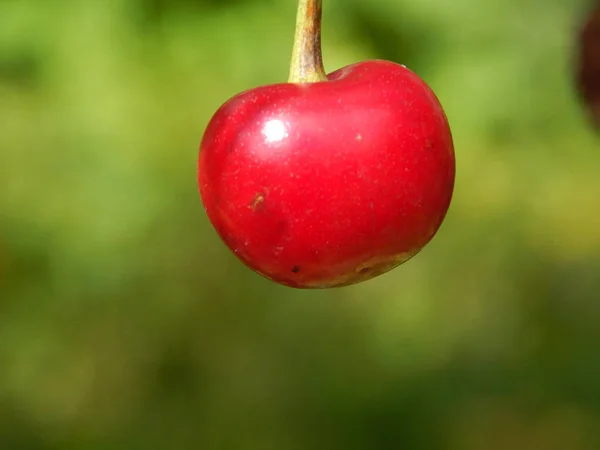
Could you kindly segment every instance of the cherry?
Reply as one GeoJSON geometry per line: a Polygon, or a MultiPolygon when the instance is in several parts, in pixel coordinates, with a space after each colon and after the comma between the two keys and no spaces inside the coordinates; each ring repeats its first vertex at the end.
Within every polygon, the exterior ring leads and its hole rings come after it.
{"type": "Polygon", "coordinates": [[[596,1],[590,11],[586,14],[584,22],[578,31],[576,46],[577,51],[576,82],[580,97],[584,103],[592,120],[592,124],[596,129],[600,129],[600,1],[596,1]]]}
{"type": "Polygon", "coordinates": [[[219,108],[211,120],[202,139],[198,164],[199,189],[208,216],[221,238],[246,265],[271,280],[296,288],[322,288],[348,285],[367,280],[391,270],[419,252],[435,235],[449,208],[454,187],[455,167],[453,141],[445,113],[432,90],[416,75],[405,67],[392,62],[378,60],[355,63],[325,76],[321,59],[320,27],[321,0],[300,0],[289,83],[262,86],[236,95],[219,108]]]}

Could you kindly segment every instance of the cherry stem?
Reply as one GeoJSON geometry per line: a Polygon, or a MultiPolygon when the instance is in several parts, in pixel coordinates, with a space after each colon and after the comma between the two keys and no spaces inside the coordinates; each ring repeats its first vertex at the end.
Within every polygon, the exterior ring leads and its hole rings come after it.
{"type": "Polygon", "coordinates": [[[288,82],[293,83],[309,83],[323,81],[328,81],[324,68],[322,59],[321,36],[322,0],[299,0],[298,5],[295,34],[288,82]]]}

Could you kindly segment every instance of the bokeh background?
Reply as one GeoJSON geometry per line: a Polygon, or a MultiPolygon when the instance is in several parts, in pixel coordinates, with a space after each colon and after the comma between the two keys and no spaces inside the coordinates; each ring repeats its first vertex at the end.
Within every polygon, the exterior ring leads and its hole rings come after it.
{"type": "Polygon", "coordinates": [[[208,120],[222,102],[242,89],[286,80],[295,18],[295,1],[239,0],[1,0],[0,5],[0,450],[213,450],[598,450],[600,441],[600,145],[581,106],[573,84],[575,33],[587,3],[582,0],[324,0],[324,59],[328,71],[365,58],[386,58],[408,65],[435,89],[452,123],[457,155],[457,181],[453,205],[438,235],[422,253],[393,272],[359,286],[323,291],[300,291],[278,286],[246,270],[218,239],[205,216],[195,182],[197,147],[208,120]]]}

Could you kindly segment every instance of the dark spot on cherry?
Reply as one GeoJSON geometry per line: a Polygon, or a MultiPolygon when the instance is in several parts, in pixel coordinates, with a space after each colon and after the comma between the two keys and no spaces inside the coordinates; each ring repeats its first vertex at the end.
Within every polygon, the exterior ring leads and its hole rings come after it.
{"type": "Polygon", "coordinates": [[[289,226],[287,221],[285,220],[279,220],[277,223],[277,232],[280,233],[284,233],[287,231],[288,227],[289,226]]]}
{"type": "Polygon", "coordinates": [[[296,265],[290,270],[294,273],[298,273],[300,271],[300,267],[296,265]]]}

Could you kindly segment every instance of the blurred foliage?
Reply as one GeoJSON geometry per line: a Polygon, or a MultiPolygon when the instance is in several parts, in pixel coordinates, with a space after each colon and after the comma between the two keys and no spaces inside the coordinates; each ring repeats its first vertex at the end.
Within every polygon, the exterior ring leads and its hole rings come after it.
{"type": "Polygon", "coordinates": [[[10,450],[188,449],[301,450],[592,450],[600,448],[600,149],[573,87],[573,41],[586,6],[583,0],[455,0],[324,0],[324,57],[328,71],[365,58],[385,58],[404,63],[428,80],[445,106],[454,132],[458,164],[455,198],[446,222],[428,248],[401,268],[360,286],[324,291],[299,291],[273,285],[242,266],[217,238],[203,212],[195,182],[197,147],[206,123],[218,106],[237,91],[286,79],[296,2],[257,0],[1,0],[0,5],[0,448],[10,450]]]}

